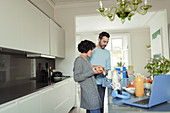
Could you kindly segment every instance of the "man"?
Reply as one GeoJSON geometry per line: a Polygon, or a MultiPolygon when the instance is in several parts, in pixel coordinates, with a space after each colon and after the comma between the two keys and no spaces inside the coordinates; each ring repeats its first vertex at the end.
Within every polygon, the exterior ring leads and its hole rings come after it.
{"type": "MultiPolygon", "coordinates": [[[[107,45],[109,41],[109,37],[110,37],[109,33],[105,32],[101,32],[103,33],[100,33],[98,39],[98,43],[95,49],[94,48],[94,53],[92,55],[89,59],[90,63],[94,66],[96,66],[100,65],[104,67],[106,74],[108,71],[108,69],[111,69],[110,56],[110,52],[104,48],[107,46],[107,45]]],[[[99,92],[101,100],[102,100],[102,104],[101,113],[103,113],[104,103],[104,99],[105,89],[106,88],[102,87],[102,81],[105,76],[106,75],[101,74],[100,75],[96,75],[96,83],[98,88],[98,92],[99,92]]]]}

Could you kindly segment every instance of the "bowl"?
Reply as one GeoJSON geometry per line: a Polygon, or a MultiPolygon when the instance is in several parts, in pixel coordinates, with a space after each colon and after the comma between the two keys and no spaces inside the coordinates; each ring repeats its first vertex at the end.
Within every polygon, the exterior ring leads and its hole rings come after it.
{"type": "Polygon", "coordinates": [[[134,94],[135,92],[135,88],[130,88],[122,87],[122,89],[123,89],[129,93],[134,94]]]}

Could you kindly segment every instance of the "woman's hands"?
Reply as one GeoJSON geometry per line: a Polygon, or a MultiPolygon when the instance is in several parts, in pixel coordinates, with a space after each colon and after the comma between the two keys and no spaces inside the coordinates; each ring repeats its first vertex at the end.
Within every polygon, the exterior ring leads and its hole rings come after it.
{"type": "Polygon", "coordinates": [[[104,73],[104,69],[103,66],[99,65],[100,66],[93,66],[94,75],[95,74],[103,74],[104,73]]]}

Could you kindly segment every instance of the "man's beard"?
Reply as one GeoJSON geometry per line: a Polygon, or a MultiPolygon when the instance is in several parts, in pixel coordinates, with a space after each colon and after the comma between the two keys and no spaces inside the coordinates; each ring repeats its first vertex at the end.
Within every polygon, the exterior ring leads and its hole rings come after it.
{"type": "Polygon", "coordinates": [[[106,45],[101,45],[99,46],[103,49],[105,49],[106,45]]]}
{"type": "Polygon", "coordinates": [[[99,42],[99,46],[103,49],[105,49],[106,45],[101,45],[101,42],[99,42]]]}

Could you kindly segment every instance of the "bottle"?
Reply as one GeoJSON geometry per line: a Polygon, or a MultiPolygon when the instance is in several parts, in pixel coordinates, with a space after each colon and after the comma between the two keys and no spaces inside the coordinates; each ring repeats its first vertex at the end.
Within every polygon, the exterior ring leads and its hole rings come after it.
{"type": "Polygon", "coordinates": [[[112,82],[113,81],[118,82],[118,74],[117,70],[113,70],[112,82]]]}
{"type": "Polygon", "coordinates": [[[123,78],[127,78],[126,75],[126,67],[123,67],[123,78]]]}
{"type": "Polygon", "coordinates": [[[144,96],[144,92],[143,79],[141,76],[136,76],[135,81],[135,96],[138,97],[144,96]]]}
{"type": "Polygon", "coordinates": [[[111,69],[108,69],[108,73],[107,77],[108,79],[112,79],[112,76],[111,69]]]}
{"type": "Polygon", "coordinates": [[[121,69],[120,73],[121,71],[120,76],[122,79],[123,77],[123,71],[121,69]]]}
{"type": "Polygon", "coordinates": [[[119,79],[118,75],[118,71],[117,70],[113,70],[112,83],[111,87],[112,85],[112,89],[116,90],[117,89],[121,89],[121,85],[118,80],[119,79]]]}
{"type": "Polygon", "coordinates": [[[48,72],[48,78],[50,83],[51,81],[52,76],[53,72],[52,74],[52,69],[50,65],[48,72]]]}

